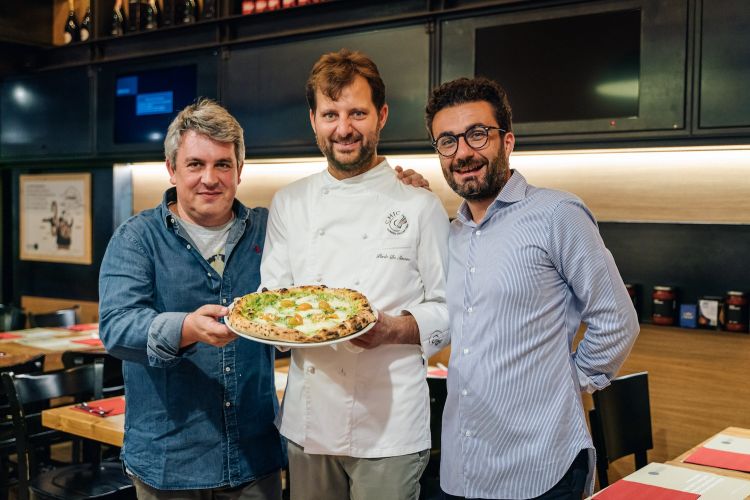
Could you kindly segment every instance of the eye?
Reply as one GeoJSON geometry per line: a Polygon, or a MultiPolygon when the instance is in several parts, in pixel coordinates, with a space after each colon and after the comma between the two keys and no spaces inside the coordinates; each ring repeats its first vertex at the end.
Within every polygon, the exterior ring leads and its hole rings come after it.
{"type": "Polygon", "coordinates": [[[352,114],[352,116],[356,119],[362,119],[366,117],[367,115],[368,114],[363,111],[354,111],[352,114]]]}
{"type": "Polygon", "coordinates": [[[467,136],[469,140],[474,141],[480,141],[484,139],[487,135],[487,134],[484,129],[480,128],[476,128],[469,131],[468,130],[467,136]]]}
{"type": "Polygon", "coordinates": [[[220,163],[216,165],[216,168],[219,169],[226,171],[231,170],[232,166],[231,164],[225,163],[220,163]]]}
{"type": "Polygon", "coordinates": [[[321,115],[324,121],[331,121],[335,119],[336,118],[336,114],[332,112],[325,112],[321,115]]]}
{"type": "Polygon", "coordinates": [[[437,143],[439,147],[452,147],[456,142],[456,138],[453,136],[444,136],[440,138],[439,138],[437,142],[437,143]]]}

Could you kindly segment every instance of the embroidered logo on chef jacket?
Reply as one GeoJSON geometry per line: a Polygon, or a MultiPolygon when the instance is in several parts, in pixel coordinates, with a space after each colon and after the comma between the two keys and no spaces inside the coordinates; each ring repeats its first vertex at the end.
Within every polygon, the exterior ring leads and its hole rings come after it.
{"type": "Polygon", "coordinates": [[[389,213],[385,221],[387,229],[391,234],[398,235],[404,233],[408,227],[408,220],[404,214],[397,210],[389,213]]]}

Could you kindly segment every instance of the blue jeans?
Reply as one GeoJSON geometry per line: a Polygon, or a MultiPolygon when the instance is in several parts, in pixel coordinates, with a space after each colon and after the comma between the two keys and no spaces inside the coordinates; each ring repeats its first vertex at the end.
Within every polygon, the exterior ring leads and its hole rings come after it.
{"type": "MultiPolygon", "coordinates": [[[[581,500],[586,484],[586,480],[588,473],[588,450],[584,449],[579,452],[568,470],[556,485],[546,492],[533,500],[581,500]]],[[[444,500],[471,500],[464,497],[453,496],[443,492],[443,496],[444,500]]]]}

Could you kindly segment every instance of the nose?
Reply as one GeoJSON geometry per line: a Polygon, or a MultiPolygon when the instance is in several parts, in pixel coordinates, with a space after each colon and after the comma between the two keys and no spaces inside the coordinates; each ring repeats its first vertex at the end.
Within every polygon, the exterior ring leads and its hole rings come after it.
{"type": "Polygon", "coordinates": [[[341,117],[338,121],[336,128],[336,132],[339,137],[345,137],[349,135],[352,131],[351,121],[349,117],[341,117]]]}
{"type": "Polygon", "coordinates": [[[203,174],[201,178],[202,184],[212,186],[218,183],[218,179],[214,167],[210,165],[203,169],[203,174]]]}
{"type": "Polygon", "coordinates": [[[469,157],[474,155],[475,150],[469,146],[464,135],[462,135],[457,138],[458,143],[455,158],[464,158],[469,157]]]}

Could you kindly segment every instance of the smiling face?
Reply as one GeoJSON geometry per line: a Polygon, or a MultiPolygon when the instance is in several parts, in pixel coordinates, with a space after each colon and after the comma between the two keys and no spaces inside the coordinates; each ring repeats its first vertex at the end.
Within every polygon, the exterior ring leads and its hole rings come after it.
{"type": "Polygon", "coordinates": [[[341,179],[356,176],[374,167],[378,162],[376,150],[380,133],[387,119],[388,111],[387,105],[378,111],[372,101],[372,93],[366,79],[361,76],[356,76],[351,85],[343,88],[337,100],[333,100],[325,95],[319,88],[316,92],[316,111],[310,111],[311,124],[315,133],[318,146],[327,159],[329,172],[337,179],[341,179]]]}
{"type": "Polygon", "coordinates": [[[167,159],[167,168],[170,175],[170,182],[177,188],[177,200],[176,209],[179,217],[192,223],[205,227],[220,226],[232,218],[232,206],[240,179],[242,164],[238,165],[235,154],[234,144],[212,140],[208,136],[189,130],[183,134],[174,165],[167,159]]]}
{"type": "MultiPolygon", "coordinates": [[[[475,150],[466,144],[465,137],[458,138],[458,151],[451,157],[439,156],[444,176],[450,187],[459,195],[470,202],[478,202],[489,205],[496,197],[510,176],[509,158],[514,146],[514,135],[510,132],[502,133],[497,130],[490,130],[487,144],[479,150],[475,150]]],[[[436,113],[432,122],[432,133],[435,140],[446,134],[460,135],[473,126],[482,125],[492,127],[499,127],[491,104],[485,101],[474,101],[444,108],[436,113]]]]}

